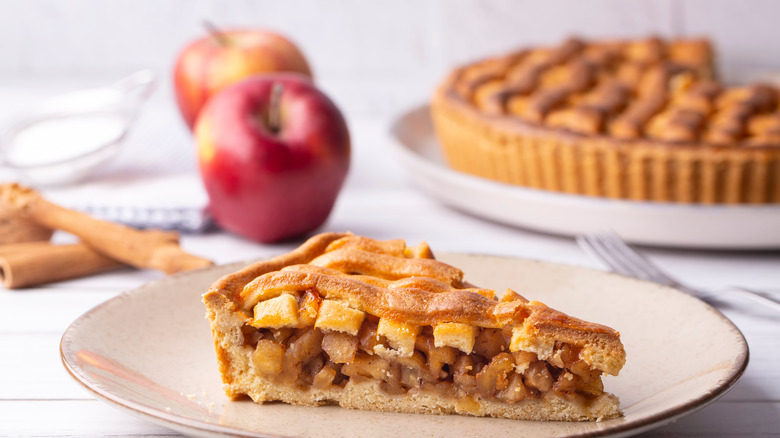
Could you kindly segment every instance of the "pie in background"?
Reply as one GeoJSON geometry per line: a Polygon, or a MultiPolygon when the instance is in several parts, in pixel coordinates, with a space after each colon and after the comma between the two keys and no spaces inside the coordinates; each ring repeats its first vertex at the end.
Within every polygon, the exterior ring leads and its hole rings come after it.
{"type": "Polygon", "coordinates": [[[505,183],[558,192],[630,200],[710,204],[757,204],[780,203],[780,115],[778,87],[762,84],[728,87],[716,80],[713,49],[706,39],[650,39],[589,42],[573,38],[556,47],[532,48],[466,65],[453,71],[436,90],[431,106],[436,132],[448,164],[456,170],[505,183]]]}
{"type": "Polygon", "coordinates": [[[214,283],[204,297],[226,395],[235,400],[248,395],[256,402],[280,401],[297,405],[335,404],[355,409],[428,414],[461,414],[532,420],[602,420],[620,416],[619,400],[603,390],[602,374],[617,375],[626,360],[618,332],[608,327],[576,319],[508,290],[498,299],[493,290],[481,289],[464,281],[462,270],[436,260],[425,242],[409,248],[403,240],[378,241],[350,234],[324,233],[313,237],[288,254],[253,264],[214,283]]]}

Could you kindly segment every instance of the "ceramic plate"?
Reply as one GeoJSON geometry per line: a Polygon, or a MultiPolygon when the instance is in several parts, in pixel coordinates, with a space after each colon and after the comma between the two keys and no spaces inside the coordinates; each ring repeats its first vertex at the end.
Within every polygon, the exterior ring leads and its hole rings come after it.
{"type": "Polygon", "coordinates": [[[403,114],[391,128],[392,145],[418,185],[432,196],[451,206],[475,215],[508,224],[557,234],[570,235],[602,231],[612,229],[627,240],[634,243],[674,247],[736,249],[763,249],[780,248],[780,206],[701,206],[651,202],[624,201],[564,194],[499,183],[452,170],[445,163],[435,137],[428,107],[422,106],[403,114]]]}
{"type": "Polygon", "coordinates": [[[474,437],[539,436],[627,436],[658,426],[700,409],[722,395],[737,382],[747,364],[748,350],[744,337],[732,323],[705,303],[670,288],[595,270],[523,259],[463,254],[440,254],[439,258],[463,269],[469,282],[502,291],[509,287],[575,316],[606,324],[620,331],[627,353],[627,363],[618,377],[605,377],[605,388],[620,397],[624,418],[600,422],[533,422],[459,416],[435,416],[355,411],[332,406],[313,408],[274,403],[261,405],[249,401],[229,402],[222,392],[212,340],[200,296],[219,276],[239,269],[240,263],[176,275],[128,292],[106,302],[83,315],[66,330],[61,343],[62,360],[71,375],[101,399],[148,420],[191,436],[312,437],[451,437],[467,435],[474,437]]]}

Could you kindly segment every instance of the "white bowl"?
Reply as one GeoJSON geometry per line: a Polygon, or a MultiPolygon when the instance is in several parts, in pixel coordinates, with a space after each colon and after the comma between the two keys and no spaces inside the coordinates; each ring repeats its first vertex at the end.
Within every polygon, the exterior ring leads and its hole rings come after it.
{"type": "Polygon", "coordinates": [[[140,71],[110,86],[68,93],[48,101],[32,113],[24,117],[5,132],[0,140],[0,149],[2,164],[13,171],[19,180],[30,185],[39,186],[71,183],[84,179],[89,173],[117,155],[141,106],[152,90],[155,76],[149,71],[140,71]]]}

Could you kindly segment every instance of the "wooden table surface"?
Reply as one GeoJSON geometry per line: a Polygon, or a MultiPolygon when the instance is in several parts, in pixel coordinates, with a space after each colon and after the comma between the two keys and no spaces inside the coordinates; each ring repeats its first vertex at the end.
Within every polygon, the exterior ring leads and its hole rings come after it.
{"type": "MultiPolygon", "coordinates": [[[[123,291],[162,277],[161,273],[124,268],[101,275],[24,290],[0,290],[0,437],[56,436],[61,437],[141,436],[148,437],[179,436],[172,431],[122,412],[95,398],[72,379],[64,369],[59,356],[59,340],[66,327],[82,313],[123,291]]],[[[349,119],[354,141],[354,153],[351,174],[330,218],[320,231],[350,231],[380,239],[403,238],[412,243],[425,239],[434,249],[518,256],[604,269],[599,263],[591,259],[569,238],[539,234],[481,220],[443,206],[417,189],[387,147],[389,117],[352,115],[349,119]]],[[[672,424],[648,432],[643,436],[780,436],[780,315],[736,297],[725,297],[726,304],[720,310],[742,330],[750,346],[750,363],[741,381],[721,399],[709,406],[672,424]]],[[[646,248],[646,254],[685,282],[717,290],[732,283],[769,291],[780,297],[780,252],[722,252],[646,248]]],[[[187,250],[222,263],[268,256],[291,249],[298,242],[276,245],[255,244],[225,233],[214,233],[184,236],[182,243],[187,250]]]]}

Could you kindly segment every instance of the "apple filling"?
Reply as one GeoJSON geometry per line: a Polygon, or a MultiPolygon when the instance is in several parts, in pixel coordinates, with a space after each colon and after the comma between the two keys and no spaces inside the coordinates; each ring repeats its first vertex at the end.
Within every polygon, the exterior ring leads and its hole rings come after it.
{"type": "Polygon", "coordinates": [[[275,384],[302,390],[338,391],[350,383],[374,382],[389,396],[419,393],[427,393],[455,400],[458,411],[475,412],[479,410],[476,400],[515,403],[528,399],[543,399],[557,397],[583,405],[589,404],[604,393],[600,371],[591,367],[581,356],[581,348],[557,341],[542,361],[536,353],[519,349],[516,330],[511,326],[500,328],[487,328],[458,323],[442,323],[432,326],[418,326],[372,315],[350,307],[347,303],[322,298],[315,290],[302,292],[285,292],[273,298],[258,302],[242,327],[245,349],[251,349],[251,368],[256,375],[275,384]]]}

